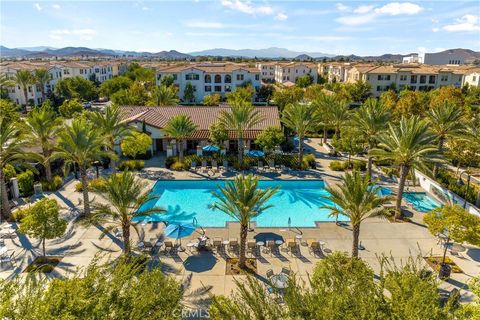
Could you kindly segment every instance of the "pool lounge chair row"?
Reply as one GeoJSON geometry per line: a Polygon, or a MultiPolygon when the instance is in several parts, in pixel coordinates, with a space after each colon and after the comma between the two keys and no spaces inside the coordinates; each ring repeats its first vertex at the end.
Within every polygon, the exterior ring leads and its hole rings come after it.
{"type": "MultiPolygon", "coordinates": [[[[210,171],[214,174],[226,172],[230,171],[233,169],[228,165],[228,161],[224,160],[222,164],[223,165],[219,165],[217,161],[213,160],[211,166],[207,166],[207,161],[203,161],[199,167],[196,161],[192,161],[190,165],[190,171],[203,173],[207,175],[210,171]]],[[[272,160],[265,165],[264,165],[263,161],[258,161],[257,166],[252,167],[254,170],[260,172],[273,172],[280,173],[284,172],[285,173],[290,171],[291,169],[284,165],[275,165],[275,162],[272,160]]]]}

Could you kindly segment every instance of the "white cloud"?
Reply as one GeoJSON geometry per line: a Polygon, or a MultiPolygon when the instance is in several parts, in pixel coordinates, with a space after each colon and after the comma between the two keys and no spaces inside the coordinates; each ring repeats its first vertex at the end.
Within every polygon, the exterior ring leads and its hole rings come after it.
{"type": "Polygon", "coordinates": [[[57,10],[59,10],[61,8],[59,4],[53,4],[52,7],[53,8],[57,10]]]}
{"type": "Polygon", "coordinates": [[[246,14],[253,15],[271,15],[275,12],[271,6],[259,5],[252,4],[251,2],[236,0],[221,0],[221,5],[233,10],[241,12],[246,14]]]}
{"type": "Polygon", "coordinates": [[[339,11],[346,12],[346,11],[350,11],[351,9],[350,7],[345,5],[341,3],[337,3],[336,5],[336,9],[339,11]]]}
{"type": "Polygon", "coordinates": [[[367,13],[373,10],[374,6],[372,5],[364,5],[360,6],[354,10],[354,13],[358,13],[363,14],[367,13]]]}
{"type": "Polygon", "coordinates": [[[62,40],[66,37],[70,37],[77,38],[81,40],[86,40],[84,41],[92,40],[94,35],[96,34],[96,31],[92,29],[54,29],[56,30],[52,30],[49,32],[49,36],[51,39],[58,40],[62,40]]]}
{"type": "Polygon", "coordinates": [[[376,18],[376,14],[362,14],[364,15],[360,15],[356,16],[357,15],[338,17],[340,18],[334,19],[338,22],[343,25],[350,26],[356,26],[368,23],[372,21],[376,18]]]}
{"type": "Polygon", "coordinates": [[[38,3],[35,3],[34,6],[37,11],[42,11],[43,7],[40,7],[42,6],[38,3]]]}
{"type": "Polygon", "coordinates": [[[278,13],[275,17],[274,19],[280,21],[284,21],[288,19],[288,16],[286,14],[282,13],[278,13]]]}
{"type": "Polygon", "coordinates": [[[151,9],[150,8],[146,6],[143,6],[142,9],[143,11],[147,11],[151,9]]]}
{"type": "Polygon", "coordinates": [[[422,7],[416,4],[407,2],[402,3],[394,2],[393,3],[389,3],[379,8],[375,9],[375,12],[379,14],[396,15],[414,15],[420,13],[423,9],[422,7]]]}
{"type": "Polygon", "coordinates": [[[438,27],[434,27],[433,29],[432,27],[432,32],[438,32],[440,29],[438,27]]]}
{"type": "Polygon", "coordinates": [[[449,32],[465,32],[480,31],[480,17],[475,15],[467,14],[458,19],[457,18],[455,23],[454,23],[443,26],[442,29],[449,32]]]}
{"type": "Polygon", "coordinates": [[[185,26],[193,28],[210,29],[221,29],[226,27],[223,23],[210,21],[196,20],[192,21],[188,21],[184,23],[185,26]]]}

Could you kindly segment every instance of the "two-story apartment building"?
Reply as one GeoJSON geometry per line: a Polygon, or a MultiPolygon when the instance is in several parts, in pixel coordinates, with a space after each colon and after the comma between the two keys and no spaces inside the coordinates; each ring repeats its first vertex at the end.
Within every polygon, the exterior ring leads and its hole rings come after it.
{"type": "Polygon", "coordinates": [[[201,102],[206,95],[219,94],[224,97],[238,87],[250,84],[257,93],[261,85],[261,72],[256,68],[241,64],[227,63],[197,63],[195,64],[190,64],[176,65],[158,68],[156,72],[156,84],[160,85],[162,78],[167,75],[172,75],[174,80],[174,84],[178,89],[178,94],[181,99],[184,99],[186,85],[189,83],[194,87],[195,102],[201,102]]]}
{"type": "Polygon", "coordinates": [[[295,83],[298,77],[309,75],[312,77],[313,84],[317,82],[318,78],[317,64],[312,63],[296,62],[289,62],[287,63],[280,63],[276,64],[275,69],[275,81],[282,84],[289,83],[295,83]]]}

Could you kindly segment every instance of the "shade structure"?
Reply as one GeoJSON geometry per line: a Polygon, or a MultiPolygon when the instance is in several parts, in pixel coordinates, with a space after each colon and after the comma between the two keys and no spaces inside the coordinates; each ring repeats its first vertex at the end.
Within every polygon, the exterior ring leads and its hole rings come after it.
{"type": "Polygon", "coordinates": [[[181,238],[186,237],[190,235],[195,231],[196,227],[192,224],[169,224],[164,230],[165,236],[170,238],[181,239],[181,238]]]}
{"type": "Polygon", "coordinates": [[[208,152],[217,152],[221,149],[220,148],[214,145],[207,145],[203,147],[202,146],[202,150],[208,152]]]}
{"type": "Polygon", "coordinates": [[[252,150],[248,151],[247,155],[253,157],[261,157],[265,155],[265,153],[259,150],[252,150]]]}

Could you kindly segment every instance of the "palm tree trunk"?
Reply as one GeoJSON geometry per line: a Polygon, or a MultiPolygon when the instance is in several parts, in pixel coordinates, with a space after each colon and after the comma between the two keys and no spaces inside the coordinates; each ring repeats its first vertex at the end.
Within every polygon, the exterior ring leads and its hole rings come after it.
{"type": "Polygon", "coordinates": [[[124,246],[123,251],[126,256],[129,256],[131,250],[130,241],[130,224],[128,220],[124,220],[122,223],[122,230],[124,241],[124,246]]]}
{"type": "Polygon", "coordinates": [[[44,237],[42,240],[43,257],[47,256],[46,255],[45,242],[46,241],[44,237]]]}
{"type": "Polygon", "coordinates": [[[298,135],[299,141],[299,167],[302,168],[303,166],[303,136],[298,135]]]}
{"type": "Polygon", "coordinates": [[[8,200],[7,188],[4,174],[2,166],[0,166],[0,181],[2,205],[1,206],[1,217],[2,217],[6,220],[10,219],[11,211],[11,209],[8,200]]]}
{"type": "MultiPolygon", "coordinates": [[[[444,139],[443,137],[440,137],[438,143],[438,150],[439,154],[441,154],[443,153],[444,139]]],[[[438,173],[439,165],[435,163],[433,169],[433,176],[436,177],[438,173]]]]}
{"type": "Polygon", "coordinates": [[[27,86],[25,85],[23,86],[23,90],[25,101],[25,111],[27,110],[28,102],[28,95],[27,86]]]}
{"type": "Polygon", "coordinates": [[[46,178],[47,181],[50,182],[52,181],[52,174],[50,160],[48,159],[50,156],[49,151],[44,148],[42,148],[44,159],[45,157],[45,161],[43,165],[44,165],[46,178]]]}
{"type": "Polygon", "coordinates": [[[82,186],[83,195],[84,207],[84,211],[83,215],[85,216],[89,216],[90,214],[90,206],[88,190],[87,176],[86,169],[84,165],[79,165],[80,169],[80,175],[82,186]]]}
{"type": "Polygon", "coordinates": [[[184,159],[183,144],[183,140],[179,140],[178,144],[179,152],[179,159],[180,163],[184,164],[183,163],[184,159]]]}
{"type": "Polygon", "coordinates": [[[340,130],[339,126],[336,126],[335,129],[335,135],[338,140],[340,137],[340,130]]]}
{"type": "Polygon", "coordinates": [[[353,226],[353,238],[352,253],[352,257],[354,258],[358,258],[359,244],[360,226],[360,224],[357,224],[353,226]]]}
{"type": "Polygon", "coordinates": [[[246,259],[245,255],[246,245],[246,241],[248,230],[248,222],[247,224],[243,224],[241,225],[240,236],[240,243],[239,262],[239,268],[244,269],[246,266],[246,259]]]}
{"type": "Polygon", "coordinates": [[[327,128],[327,126],[324,126],[323,129],[323,143],[326,144],[327,142],[327,131],[328,133],[327,128]]]}
{"type": "Polygon", "coordinates": [[[244,143],[243,138],[239,137],[238,140],[238,159],[240,167],[243,169],[243,152],[244,146],[243,148],[244,143]]]}
{"type": "Polygon", "coordinates": [[[373,157],[368,157],[367,168],[367,172],[369,176],[370,182],[372,179],[372,169],[373,161],[373,157]]]}
{"type": "Polygon", "coordinates": [[[399,218],[401,217],[401,203],[404,189],[406,180],[406,178],[410,169],[409,166],[403,165],[400,168],[400,178],[399,182],[398,191],[396,202],[396,210],[395,214],[394,221],[399,218]]]}

